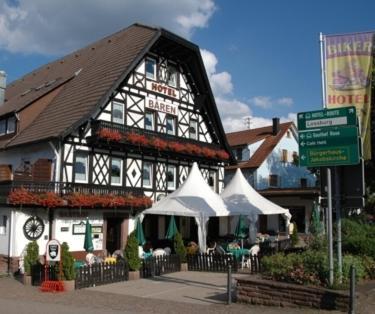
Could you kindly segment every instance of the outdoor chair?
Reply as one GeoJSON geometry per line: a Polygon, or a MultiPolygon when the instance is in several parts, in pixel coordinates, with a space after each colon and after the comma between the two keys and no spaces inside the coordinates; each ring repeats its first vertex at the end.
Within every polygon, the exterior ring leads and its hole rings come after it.
{"type": "MultiPolygon", "coordinates": [[[[257,257],[259,252],[260,252],[260,246],[256,244],[250,248],[249,253],[249,257],[248,255],[245,261],[247,268],[249,268],[251,271],[251,260],[252,256],[257,257]]],[[[256,263],[258,263],[258,261],[256,258],[256,263]]],[[[260,265],[256,265],[257,268],[260,265]]]]}
{"type": "Polygon", "coordinates": [[[213,246],[214,247],[207,248],[207,249],[206,253],[209,254],[213,254],[215,252],[216,246],[216,241],[213,246]]]}

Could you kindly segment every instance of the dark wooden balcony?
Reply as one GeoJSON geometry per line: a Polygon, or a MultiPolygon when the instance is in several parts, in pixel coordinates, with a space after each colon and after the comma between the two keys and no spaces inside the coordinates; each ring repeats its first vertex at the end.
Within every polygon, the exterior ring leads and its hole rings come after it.
{"type": "Polygon", "coordinates": [[[145,136],[148,139],[159,139],[168,143],[177,143],[185,147],[191,145],[199,146],[199,148],[214,151],[220,151],[221,147],[217,144],[204,143],[199,141],[180,137],[139,128],[131,127],[104,121],[92,121],[92,136],[88,138],[88,145],[97,147],[117,149],[122,151],[124,150],[137,153],[167,158],[171,158],[171,156],[176,159],[209,163],[217,164],[219,161],[228,162],[228,159],[217,156],[206,156],[192,152],[188,153],[185,151],[174,151],[167,148],[159,149],[150,145],[145,145],[133,143],[127,140],[126,137],[129,134],[136,134],[145,136]],[[99,135],[102,130],[111,130],[119,132],[122,137],[120,140],[110,140],[103,138],[99,135]]]}

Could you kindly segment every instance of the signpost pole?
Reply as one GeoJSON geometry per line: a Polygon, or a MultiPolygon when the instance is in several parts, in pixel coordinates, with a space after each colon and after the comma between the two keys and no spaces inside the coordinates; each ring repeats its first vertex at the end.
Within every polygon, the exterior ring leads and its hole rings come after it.
{"type": "Polygon", "coordinates": [[[328,210],[327,216],[328,220],[328,234],[329,266],[329,283],[331,287],[333,284],[334,276],[333,255],[333,242],[332,221],[332,194],[331,175],[331,171],[330,167],[327,167],[327,198],[328,206],[327,210],[328,210]]]}
{"type": "Polygon", "coordinates": [[[341,192],[340,185],[340,172],[341,170],[339,166],[335,167],[335,202],[337,233],[337,262],[338,282],[342,284],[342,249],[341,224],[341,201],[340,196],[341,192]]]}

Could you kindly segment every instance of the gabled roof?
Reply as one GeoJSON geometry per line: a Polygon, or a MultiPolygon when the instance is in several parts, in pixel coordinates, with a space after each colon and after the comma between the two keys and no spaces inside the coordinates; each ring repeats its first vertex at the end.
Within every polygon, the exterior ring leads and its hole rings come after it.
{"type": "Polygon", "coordinates": [[[258,168],[264,161],[267,157],[273,150],[280,141],[284,135],[289,129],[294,127],[293,122],[280,123],[279,132],[275,135],[273,135],[272,130],[272,125],[270,126],[260,128],[241,131],[230,133],[227,134],[227,139],[229,144],[232,148],[235,147],[247,145],[255,143],[259,141],[263,140],[263,142],[256,151],[251,157],[248,161],[239,162],[237,165],[227,167],[227,169],[246,168],[258,168]]]}
{"type": "Polygon", "coordinates": [[[104,105],[105,105],[118,87],[147,53],[153,49],[162,49],[161,45],[172,44],[176,46],[181,45],[185,50],[181,60],[186,56],[186,51],[192,53],[193,57],[189,59],[189,65],[192,64],[200,71],[197,75],[198,84],[204,96],[199,105],[204,105],[223,146],[230,152],[220,120],[215,103],[198,47],[184,39],[161,28],[154,28],[138,24],[134,24],[129,27],[43,66],[8,85],[5,96],[6,101],[0,108],[0,116],[20,112],[38,100],[43,99],[52,91],[60,87],[59,91],[40,112],[24,129],[20,129],[16,136],[9,140],[0,144],[3,148],[64,137],[86,121],[104,105]]]}

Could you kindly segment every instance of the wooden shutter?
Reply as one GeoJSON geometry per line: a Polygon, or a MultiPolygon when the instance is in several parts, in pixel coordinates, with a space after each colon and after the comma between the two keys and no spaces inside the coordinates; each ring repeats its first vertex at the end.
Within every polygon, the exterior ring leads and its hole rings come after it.
{"type": "Polygon", "coordinates": [[[0,165],[0,181],[8,181],[12,180],[12,166],[10,165],[0,165]]]}
{"type": "Polygon", "coordinates": [[[32,173],[33,181],[36,182],[47,182],[51,181],[51,179],[52,161],[49,159],[39,159],[33,164],[32,169],[32,173]]]}

